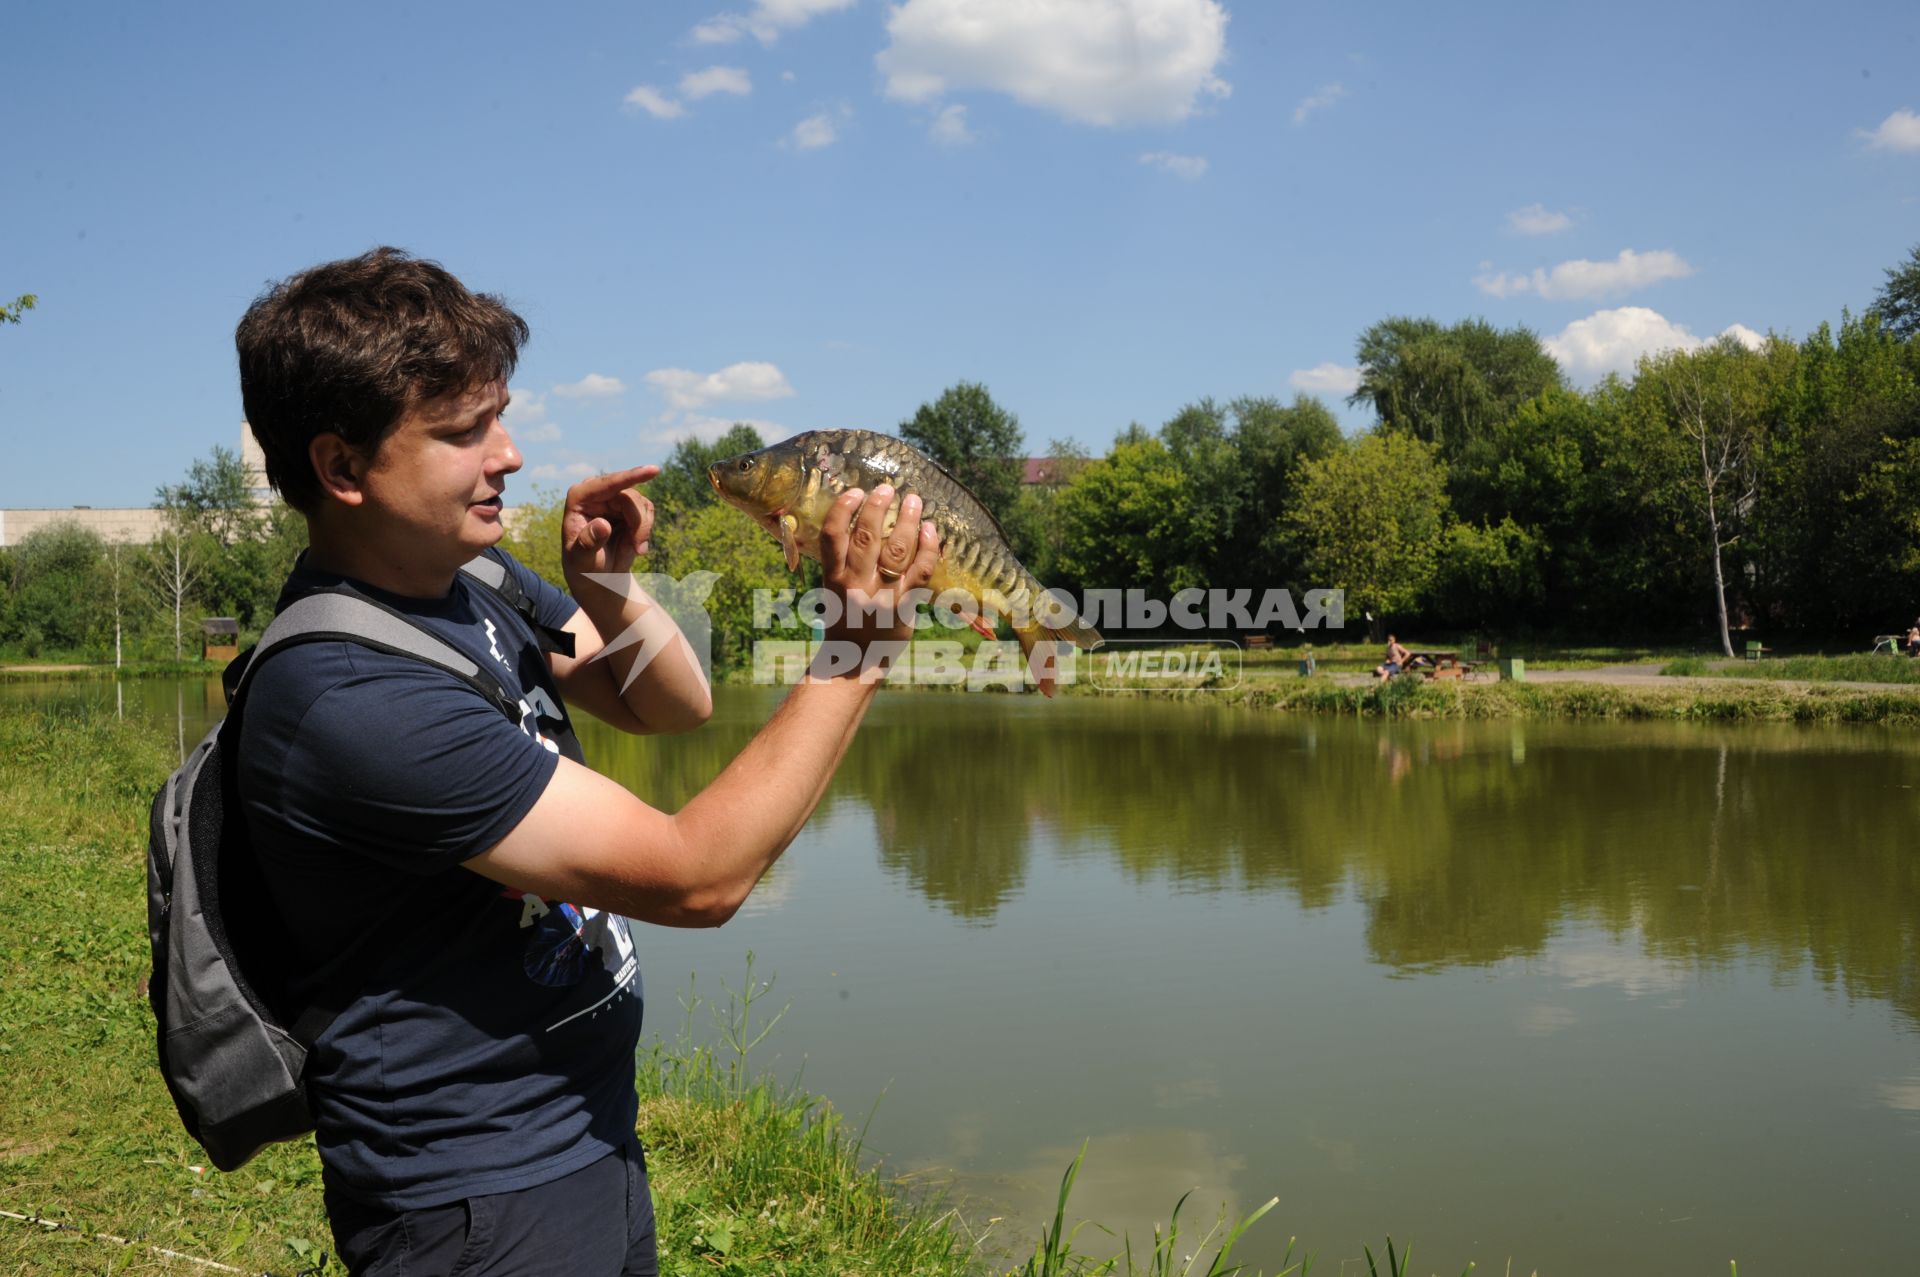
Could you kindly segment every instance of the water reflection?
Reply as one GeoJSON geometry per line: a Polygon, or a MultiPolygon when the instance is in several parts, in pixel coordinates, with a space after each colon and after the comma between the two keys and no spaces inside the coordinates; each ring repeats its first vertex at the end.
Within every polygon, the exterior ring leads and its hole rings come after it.
{"type": "MultiPolygon", "coordinates": [[[[870,808],[878,864],[955,919],[983,927],[1028,890],[1038,846],[1065,865],[1088,857],[1117,865],[1130,880],[1179,892],[1285,892],[1311,910],[1360,899],[1369,956],[1403,974],[1540,957],[1571,924],[1596,924],[1610,943],[1552,956],[1570,986],[1604,982],[1638,995],[1675,990],[1697,970],[1758,957],[1785,973],[1805,966],[1846,994],[1884,999],[1920,1022],[1920,862],[1908,845],[1920,757],[1908,741],[1877,731],[1617,725],[1409,724],[1292,719],[1187,706],[922,694],[884,697],[854,744],[826,801],[870,808]]],[[[718,772],[766,717],[771,699],[732,696],[715,724],[693,736],[655,742],[596,733],[589,743],[597,763],[652,801],[675,807],[718,772]]]]}
{"type": "MultiPolygon", "coordinates": [[[[1830,988],[1887,1002],[1920,1024],[1920,859],[1910,847],[1920,750],[1887,731],[1622,725],[1402,724],[1288,717],[1141,701],[912,694],[882,696],[848,755],[819,819],[868,816],[879,867],[957,921],[984,928],[1027,892],[1039,863],[1112,865],[1137,886],[1183,893],[1285,893],[1310,911],[1358,900],[1368,956],[1400,975],[1546,958],[1569,988],[1604,982],[1636,996],[1680,992],[1695,973],[1758,958],[1783,975],[1808,967],[1830,988]],[[1577,925],[1597,928],[1607,943],[1553,950],[1549,942],[1577,925]]],[[[771,713],[778,694],[722,688],[715,721],[700,733],[655,741],[589,726],[584,735],[595,764],[654,804],[675,809],[719,773],[771,713]]],[[[163,721],[183,754],[224,710],[218,679],[7,685],[0,695],[49,705],[91,700],[163,721]]],[[[779,874],[755,894],[754,911],[779,908],[779,874]]],[[[1523,1032],[1552,1032],[1557,1020],[1544,1008],[1523,1032]]]]}

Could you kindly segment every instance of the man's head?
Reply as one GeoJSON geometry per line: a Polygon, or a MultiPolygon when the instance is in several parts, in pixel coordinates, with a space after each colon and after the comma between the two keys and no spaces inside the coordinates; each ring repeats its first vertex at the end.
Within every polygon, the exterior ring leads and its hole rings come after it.
{"type": "Polygon", "coordinates": [[[323,484],[316,471],[314,440],[331,434],[354,452],[371,460],[402,415],[437,401],[448,401],[509,379],[529,333],[526,323],[497,297],[472,293],[441,266],[384,246],[352,259],[318,265],[272,287],[251,305],[236,331],[244,411],[264,454],[268,479],[292,506],[312,516],[323,501],[323,484]]]}

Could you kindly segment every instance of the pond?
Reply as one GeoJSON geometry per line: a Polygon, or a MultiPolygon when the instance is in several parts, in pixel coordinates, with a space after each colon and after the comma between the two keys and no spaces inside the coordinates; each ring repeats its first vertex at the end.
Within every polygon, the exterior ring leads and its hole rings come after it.
{"type": "MultiPolygon", "coordinates": [[[[1914,838],[1920,746],[1898,731],[1592,724],[1404,723],[1286,716],[1153,700],[897,693],[876,704],[819,813],[732,924],[716,932],[642,931],[651,1034],[677,1035],[690,974],[706,999],[742,985],[747,949],[787,1016],[757,1053],[761,1066],[831,1098],[889,1166],[943,1183],[1010,1246],[1029,1245],[1073,1154],[1089,1142],[1072,1212],[1143,1239],[1190,1188],[1189,1224],[1281,1199],[1235,1255],[1272,1271],[1291,1233],[1332,1273],[1388,1234],[1415,1243],[1418,1271],[1498,1271],[1695,1273],[1900,1270],[1909,1263],[1920,1184],[1920,860],[1914,838]]],[[[723,688],[713,724],[689,737],[647,741],[588,730],[589,756],[646,800],[673,809],[719,771],[771,711],[776,693],[723,688]]],[[[127,684],[126,696],[166,716],[184,710],[189,744],[219,704],[197,684],[127,684]]],[[[8,695],[112,696],[73,684],[8,695]]]]}

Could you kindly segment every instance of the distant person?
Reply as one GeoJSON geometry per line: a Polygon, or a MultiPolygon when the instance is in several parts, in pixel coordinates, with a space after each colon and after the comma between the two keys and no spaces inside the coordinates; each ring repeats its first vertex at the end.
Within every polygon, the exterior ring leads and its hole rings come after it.
{"type": "Polygon", "coordinates": [[[1382,681],[1386,681],[1406,668],[1410,659],[1409,651],[1398,643],[1395,635],[1387,635],[1386,660],[1373,671],[1374,676],[1382,681]]]}
{"type": "Polygon", "coordinates": [[[1906,652],[1911,657],[1920,657],[1920,622],[1916,622],[1915,626],[1909,628],[1906,637],[1906,652]]]}

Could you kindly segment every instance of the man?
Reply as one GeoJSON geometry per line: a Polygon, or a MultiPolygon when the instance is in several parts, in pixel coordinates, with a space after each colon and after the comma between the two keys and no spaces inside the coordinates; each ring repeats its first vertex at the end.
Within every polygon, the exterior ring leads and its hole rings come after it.
{"type": "MultiPolygon", "coordinates": [[[[499,551],[502,491],[522,462],[499,416],[527,325],[495,297],[473,294],[437,265],[385,248],[309,270],[272,288],[251,306],[236,332],[244,405],[274,486],[308,520],[311,548],[288,582],[281,604],[315,589],[350,587],[423,625],[474,661],[518,704],[516,723],[472,683],[414,659],[347,642],[310,642],[278,653],[257,671],[241,714],[238,789],[274,916],[267,922],[294,971],[290,1000],[312,1004],[344,982],[354,987],[309,1056],[309,1090],[336,1248],[353,1273],[651,1274],[657,1271],[643,1156],[635,1138],[634,1055],[642,991],[625,917],[680,927],[723,924],[810,816],[871,700],[878,674],[820,672],[796,689],[731,766],[675,815],[664,814],[579,763],[569,704],[630,732],[686,731],[708,718],[711,699],[696,658],[669,618],[637,589],[608,590],[592,574],[626,574],[651,537],[652,507],[631,488],[658,472],[651,465],[581,482],[567,493],[561,537],[569,599],[499,551]],[[484,552],[517,583],[530,605],[523,611],[459,569],[484,552]]],[[[938,556],[937,538],[909,496],[890,535],[881,533],[892,491],[843,493],[822,531],[825,584],[850,604],[829,638],[858,653],[905,640],[910,626],[880,605],[925,583],[938,556]]]]}
{"type": "Polygon", "coordinates": [[[1385,661],[1373,671],[1375,677],[1383,682],[1389,680],[1405,668],[1409,659],[1409,651],[1398,643],[1395,635],[1388,634],[1385,661]]]}

